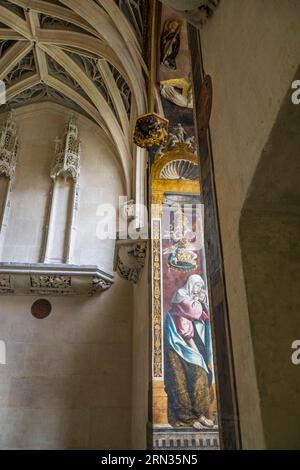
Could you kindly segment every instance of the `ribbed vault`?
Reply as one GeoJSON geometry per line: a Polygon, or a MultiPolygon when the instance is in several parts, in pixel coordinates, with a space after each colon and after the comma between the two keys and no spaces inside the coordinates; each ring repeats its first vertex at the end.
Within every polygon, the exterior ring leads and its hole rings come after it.
{"type": "Polygon", "coordinates": [[[7,90],[7,105],[0,107],[2,111],[30,103],[46,100],[58,102],[86,115],[103,128],[117,150],[123,169],[128,193],[130,194],[133,163],[132,132],[136,117],[146,111],[146,96],[145,77],[147,73],[142,56],[143,18],[146,0],[0,0],[0,79],[5,82],[7,90]]]}

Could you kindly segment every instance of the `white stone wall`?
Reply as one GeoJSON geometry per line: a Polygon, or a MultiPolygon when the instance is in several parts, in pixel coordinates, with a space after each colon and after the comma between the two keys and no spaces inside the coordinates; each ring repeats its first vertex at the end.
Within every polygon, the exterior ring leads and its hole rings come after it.
{"type": "MultiPolygon", "coordinates": [[[[89,449],[94,448],[127,449],[130,445],[131,413],[131,386],[133,288],[131,284],[116,277],[116,282],[109,290],[90,298],[48,298],[52,304],[52,313],[44,320],[36,320],[30,312],[34,297],[0,297],[0,340],[6,341],[7,365],[0,365],[0,449],[89,449]]],[[[10,220],[4,252],[5,260],[35,262],[39,260],[42,237],[42,230],[51,181],[49,173],[54,151],[54,139],[63,132],[63,127],[69,116],[69,111],[61,107],[49,104],[21,108],[15,113],[19,131],[20,147],[10,220]]],[[[114,241],[100,242],[95,236],[97,204],[105,201],[116,205],[118,196],[123,194],[123,182],[112,147],[97,126],[83,117],[78,117],[82,147],[81,194],[75,255],[75,263],[96,264],[107,270],[112,270],[114,241]]]]}

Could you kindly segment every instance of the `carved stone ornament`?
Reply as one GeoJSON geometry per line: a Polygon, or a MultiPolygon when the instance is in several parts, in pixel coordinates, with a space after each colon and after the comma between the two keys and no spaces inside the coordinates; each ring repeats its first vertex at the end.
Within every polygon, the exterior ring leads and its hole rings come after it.
{"type": "Polygon", "coordinates": [[[113,283],[113,276],[100,270],[97,266],[84,266],[51,264],[32,264],[10,263],[0,263],[0,295],[9,295],[7,294],[22,295],[51,296],[90,296],[101,292],[108,289],[113,283]]]}
{"type": "Polygon", "coordinates": [[[187,21],[199,28],[203,28],[205,24],[213,15],[216,9],[220,2],[220,0],[200,0],[198,8],[185,12],[184,16],[187,21]]]}
{"type": "Polygon", "coordinates": [[[52,308],[52,306],[50,302],[46,299],[39,299],[33,303],[31,308],[31,312],[34,318],[41,320],[46,318],[50,315],[52,308]]]}
{"type": "Polygon", "coordinates": [[[128,200],[122,204],[121,203],[120,209],[120,213],[122,218],[126,221],[130,222],[130,221],[135,219],[136,215],[135,206],[135,202],[132,198],[131,200],[128,200]]]}
{"type": "Polygon", "coordinates": [[[10,113],[7,120],[4,123],[0,132],[0,175],[4,175],[10,179],[12,179],[15,173],[17,157],[18,140],[17,135],[16,125],[13,119],[12,113],[10,113]]]}
{"type": "Polygon", "coordinates": [[[34,275],[30,277],[32,292],[38,291],[39,293],[44,292],[55,292],[62,295],[66,293],[72,293],[71,280],[71,276],[53,275],[34,275]]]}
{"type": "Polygon", "coordinates": [[[67,179],[69,176],[75,182],[78,180],[80,171],[80,146],[79,133],[75,116],[71,115],[69,123],[66,127],[64,136],[62,140],[56,139],[55,157],[51,172],[51,178],[55,179],[57,177],[62,176],[67,179]]]}
{"type": "Polygon", "coordinates": [[[143,269],[144,268],[147,250],[147,241],[143,240],[132,240],[128,241],[117,241],[115,251],[115,255],[114,270],[119,273],[121,277],[136,284],[139,280],[143,269]]]}
{"type": "Polygon", "coordinates": [[[134,143],[141,148],[145,148],[149,149],[154,146],[158,146],[163,144],[167,140],[168,134],[168,127],[169,123],[168,119],[160,116],[155,113],[148,113],[138,118],[136,124],[134,136],[134,143]]]}
{"type": "Polygon", "coordinates": [[[183,18],[198,28],[202,28],[205,24],[213,15],[221,0],[162,0],[162,4],[163,3],[169,6],[172,10],[177,12],[183,18]]]}
{"type": "Polygon", "coordinates": [[[6,274],[0,274],[0,294],[13,294],[14,292],[12,288],[10,275],[6,274]]]}
{"type": "Polygon", "coordinates": [[[94,277],[92,283],[91,295],[101,292],[110,288],[112,284],[112,281],[104,279],[98,277],[94,277]]]}

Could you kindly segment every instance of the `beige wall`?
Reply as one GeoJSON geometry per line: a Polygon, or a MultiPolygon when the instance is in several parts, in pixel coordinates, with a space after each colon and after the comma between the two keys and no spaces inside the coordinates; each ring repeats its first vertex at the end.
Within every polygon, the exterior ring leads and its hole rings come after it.
{"type": "Polygon", "coordinates": [[[132,449],[146,449],[147,445],[147,425],[149,417],[148,409],[149,377],[149,370],[150,366],[149,357],[149,293],[151,287],[149,280],[151,279],[148,266],[148,263],[145,264],[140,281],[134,287],[134,302],[133,325],[132,363],[133,370],[132,373],[132,418],[131,441],[132,449]]]}
{"type": "Polygon", "coordinates": [[[212,76],[214,91],[214,103],[211,121],[211,130],[217,194],[223,247],[226,279],[235,363],[243,445],[244,448],[264,448],[264,437],[261,422],[260,407],[250,333],[249,319],[239,239],[239,223],[242,208],[257,165],[285,95],[291,84],[300,61],[299,56],[300,32],[299,26],[300,12],[300,2],[296,0],[227,0],[221,2],[212,19],[206,24],[201,33],[205,72],[212,76]]]}
{"type": "MultiPolygon", "coordinates": [[[[52,304],[52,314],[44,320],[37,320],[31,314],[31,305],[37,299],[33,297],[0,297],[0,339],[7,343],[7,366],[0,365],[0,449],[69,449],[74,448],[125,449],[130,447],[131,436],[132,338],[133,289],[131,284],[115,276],[116,282],[109,290],[93,297],[49,298],[52,304]]],[[[53,142],[56,135],[60,136],[70,112],[66,109],[48,104],[35,107],[27,107],[16,112],[20,138],[20,149],[14,197],[5,253],[8,261],[37,261],[41,239],[42,222],[50,185],[49,168],[53,153],[53,142]]],[[[79,117],[79,123],[82,146],[81,195],[75,258],[77,262],[97,264],[108,271],[112,269],[114,242],[99,242],[95,235],[96,217],[96,207],[101,202],[116,204],[118,196],[123,194],[121,177],[114,155],[100,130],[84,117],[79,117]]]]}
{"type": "Polygon", "coordinates": [[[31,304],[37,299],[33,297],[2,297],[0,308],[0,338],[6,342],[7,352],[7,366],[0,366],[0,449],[87,449],[96,448],[125,449],[130,447],[131,407],[131,340],[132,302],[131,285],[120,279],[110,290],[92,298],[50,298],[53,307],[51,315],[47,319],[37,320],[30,313],[31,304]]]}
{"type": "MultiPolygon", "coordinates": [[[[256,361],[256,365],[266,443],[268,448],[283,449],[300,449],[299,430],[300,411],[299,406],[299,390],[300,384],[299,367],[291,362],[292,343],[299,338],[300,321],[299,317],[300,301],[299,291],[300,279],[300,247],[299,243],[300,223],[300,188],[299,184],[300,164],[299,154],[300,144],[300,106],[295,106],[291,100],[291,91],[288,90],[254,176],[243,210],[240,226],[240,237],[248,299],[248,306],[256,361]],[[282,422],[288,423],[283,434],[282,430],[282,422]]],[[[294,77],[300,79],[300,66],[294,77]]]]}

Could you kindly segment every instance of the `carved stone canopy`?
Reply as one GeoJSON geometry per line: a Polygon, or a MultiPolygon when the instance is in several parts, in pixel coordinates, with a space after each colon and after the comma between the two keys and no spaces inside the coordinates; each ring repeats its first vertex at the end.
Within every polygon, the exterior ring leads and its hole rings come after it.
{"type": "Polygon", "coordinates": [[[51,170],[51,178],[55,179],[57,177],[62,176],[65,178],[71,177],[75,183],[78,180],[80,171],[80,147],[79,132],[75,116],[72,114],[68,123],[65,128],[65,132],[62,140],[56,139],[55,157],[53,166],[51,170]]]}
{"type": "Polygon", "coordinates": [[[4,175],[9,178],[12,179],[14,175],[16,166],[17,154],[18,142],[16,124],[13,119],[12,113],[9,113],[7,120],[4,123],[0,132],[0,175],[4,175]]]}
{"type": "Polygon", "coordinates": [[[190,23],[199,28],[202,28],[208,19],[211,18],[220,2],[220,0],[162,0],[162,2],[168,6],[173,10],[179,13],[181,17],[185,19],[190,23]]]}
{"type": "Polygon", "coordinates": [[[4,263],[0,263],[0,295],[25,295],[48,296],[90,296],[108,289],[114,282],[112,275],[101,270],[95,266],[56,265],[38,264],[4,263]]]}

